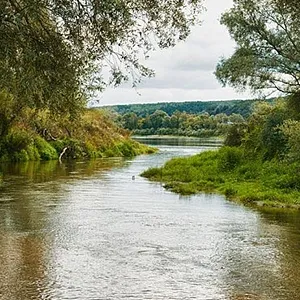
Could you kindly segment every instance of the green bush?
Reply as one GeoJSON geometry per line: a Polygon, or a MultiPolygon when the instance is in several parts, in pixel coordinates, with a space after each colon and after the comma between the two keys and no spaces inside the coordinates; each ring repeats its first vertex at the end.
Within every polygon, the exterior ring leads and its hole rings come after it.
{"type": "Polygon", "coordinates": [[[243,159],[243,152],[241,148],[224,146],[219,151],[219,153],[218,168],[223,171],[231,171],[235,169],[238,165],[240,165],[243,159]]]}
{"type": "Polygon", "coordinates": [[[24,149],[22,149],[22,150],[18,152],[14,152],[14,154],[12,156],[12,161],[17,161],[15,162],[24,161],[28,161],[29,159],[29,157],[27,151],[24,149]]]}
{"type": "Polygon", "coordinates": [[[53,160],[58,158],[58,155],[55,149],[49,143],[39,136],[36,136],[34,140],[34,144],[38,151],[41,159],[44,160],[53,160]]]}
{"type": "Polygon", "coordinates": [[[128,157],[132,157],[136,155],[137,153],[137,151],[136,151],[131,143],[127,141],[123,141],[125,142],[118,143],[115,147],[117,148],[117,151],[122,155],[120,156],[128,157]]]}
{"type": "Polygon", "coordinates": [[[23,150],[33,142],[33,139],[31,134],[24,130],[21,130],[17,129],[19,130],[14,130],[9,133],[5,138],[2,144],[2,148],[6,150],[8,154],[11,154],[23,150]]]}
{"type": "Polygon", "coordinates": [[[241,164],[238,168],[236,173],[241,176],[239,177],[243,180],[248,180],[255,179],[259,176],[260,176],[261,167],[261,163],[258,161],[254,161],[256,160],[248,162],[249,161],[244,161],[244,164],[241,164]]]}
{"type": "Polygon", "coordinates": [[[85,149],[86,155],[90,158],[94,158],[101,157],[101,152],[97,150],[95,146],[88,142],[86,142],[85,145],[85,149]]]}
{"type": "Polygon", "coordinates": [[[39,153],[37,148],[36,148],[34,144],[27,146],[26,151],[28,155],[28,160],[32,161],[36,161],[41,159],[41,157],[39,153]]]}
{"type": "Polygon", "coordinates": [[[61,153],[66,145],[66,141],[64,140],[55,140],[57,141],[53,141],[50,143],[53,148],[55,149],[58,154],[61,153]]]}

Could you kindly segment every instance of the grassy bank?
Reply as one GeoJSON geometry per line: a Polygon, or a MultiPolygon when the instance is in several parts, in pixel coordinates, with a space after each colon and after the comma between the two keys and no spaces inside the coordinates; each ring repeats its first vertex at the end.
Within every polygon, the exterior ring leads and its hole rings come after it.
{"type": "Polygon", "coordinates": [[[217,151],[207,151],[191,157],[185,158],[176,158],[169,161],[161,168],[153,168],[146,171],[141,175],[152,180],[164,182],[166,188],[178,193],[186,195],[202,192],[215,192],[224,194],[227,198],[247,204],[280,207],[300,208],[300,163],[277,162],[277,160],[264,162],[258,159],[254,159],[246,156],[241,148],[233,147],[224,147],[217,151]]]}
{"type": "Polygon", "coordinates": [[[111,157],[131,157],[141,154],[152,153],[156,150],[132,140],[126,130],[121,129],[112,121],[112,117],[107,112],[98,110],[86,110],[81,118],[75,120],[63,119],[55,119],[46,111],[38,113],[29,110],[22,120],[13,126],[5,137],[0,140],[0,161],[24,161],[66,159],[94,158],[111,157]]]}

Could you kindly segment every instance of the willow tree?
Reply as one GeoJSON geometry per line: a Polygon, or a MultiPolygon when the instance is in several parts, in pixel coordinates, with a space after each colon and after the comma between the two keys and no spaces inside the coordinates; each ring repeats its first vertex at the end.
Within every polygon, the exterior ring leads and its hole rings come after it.
{"type": "Polygon", "coordinates": [[[236,48],[231,57],[222,59],[218,65],[216,71],[216,77],[225,85],[230,85],[239,89],[250,88],[253,92],[264,91],[278,91],[286,95],[297,95],[300,90],[300,2],[295,0],[234,0],[234,7],[222,15],[221,23],[227,26],[230,34],[236,43],[236,48]]]}
{"type": "Polygon", "coordinates": [[[0,111],[1,117],[7,109],[8,104],[11,108],[8,123],[19,115],[24,107],[30,107],[34,109],[48,108],[54,113],[76,113],[84,104],[84,99],[88,92],[94,89],[101,89],[108,83],[117,84],[131,77],[135,85],[140,77],[154,75],[152,71],[139,62],[156,48],[172,47],[178,40],[183,40],[188,36],[191,26],[198,22],[202,7],[201,0],[39,0],[1,0],[0,5],[0,91],[9,95],[1,97],[6,101],[0,101],[0,111]],[[106,82],[101,76],[103,69],[109,70],[111,77],[106,82]]]}

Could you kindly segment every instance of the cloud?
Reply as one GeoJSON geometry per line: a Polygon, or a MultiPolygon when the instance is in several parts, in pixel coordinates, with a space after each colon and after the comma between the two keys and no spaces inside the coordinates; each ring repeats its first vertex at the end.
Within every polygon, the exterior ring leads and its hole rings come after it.
{"type": "Polygon", "coordinates": [[[192,29],[191,34],[187,40],[170,49],[166,49],[152,53],[151,57],[144,63],[149,67],[154,69],[156,74],[155,78],[143,79],[137,89],[130,89],[131,83],[124,84],[118,88],[109,88],[99,96],[100,104],[131,103],[200,100],[236,99],[251,98],[250,94],[239,94],[230,88],[222,88],[213,73],[218,62],[222,56],[228,57],[234,50],[235,45],[233,41],[230,37],[225,27],[221,26],[219,22],[221,14],[232,6],[232,0],[207,0],[205,3],[207,10],[203,15],[203,24],[192,29]]]}
{"type": "Polygon", "coordinates": [[[173,89],[178,87],[183,90],[196,89],[214,89],[219,87],[218,83],[214,80],[212,80],[213,75],[210,73],[212,72],[187,69],[181,70],[177,69],[176,71],[171,72],[168,70],[165,75],[161,73],[157,77],[150,80],[146,80],[145,82],[141,83],[138,89],[140,90],[147,89],[173,89]]]}

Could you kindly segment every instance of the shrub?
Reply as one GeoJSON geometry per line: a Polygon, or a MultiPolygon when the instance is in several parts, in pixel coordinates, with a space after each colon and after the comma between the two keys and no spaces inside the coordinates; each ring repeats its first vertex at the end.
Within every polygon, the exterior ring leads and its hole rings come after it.
{"type": "Polygon", "coordinates": [[[50,160],[57,159],[58,157],[58,155],[55,149],[49,143],[39,136],[36,136],[34,140],[34,144],[36,147],[42,160],[50,160]]]}
{"type": "Polygon", "coordinates": [[[9,154],[12,153],[19,152],[23,150],[33,142],[33,140],[31,134],[24,130],[16,129],[10,132],[5,138],[2,144],[3,149],[5,149],[9,154]]]}
{"type": "Polygon", "coordinates": [[[101,157],[101,152],[97,150],[95,146],[88,142],[86,142],[85,145],[85,149],[86,155],[90,158],[94,158],[101,157]]]}
{"type": "Polygon", "coordinates": [[[22,150],[18,152],[14,152],[14,153],[11,158],[12,161],[17,161],[15,162],[22,161],[28,161],[29,159],[29,157],[25,149],[22,149],[22,150]]]}
{"type": "Polygon", "coordinates": [[[246,125],[243,123],[238,123],[240,124],[235,124],[229,127],[226,136],[224,143],[226,146],[235,147],[240,146],[245,135],[246,131],[246,125]]]}
{"type": "Polygon", "coordinates": [[[243,153],[242,149],[235,147],[231,147],[225,146],[220,149],[219,152],[218,168],[223,171],[230,171],[236,168],[241,162],[243,158],[243,153]]]}
{"type": "Polygon", "coordinates": [[[120,152],[121,156],[130,157],[135,156],[137,154],[132,144],[131,145],[128,141],[124,141],[124,142],[119,143],[115,146],[118,150],[120,152]]]}

